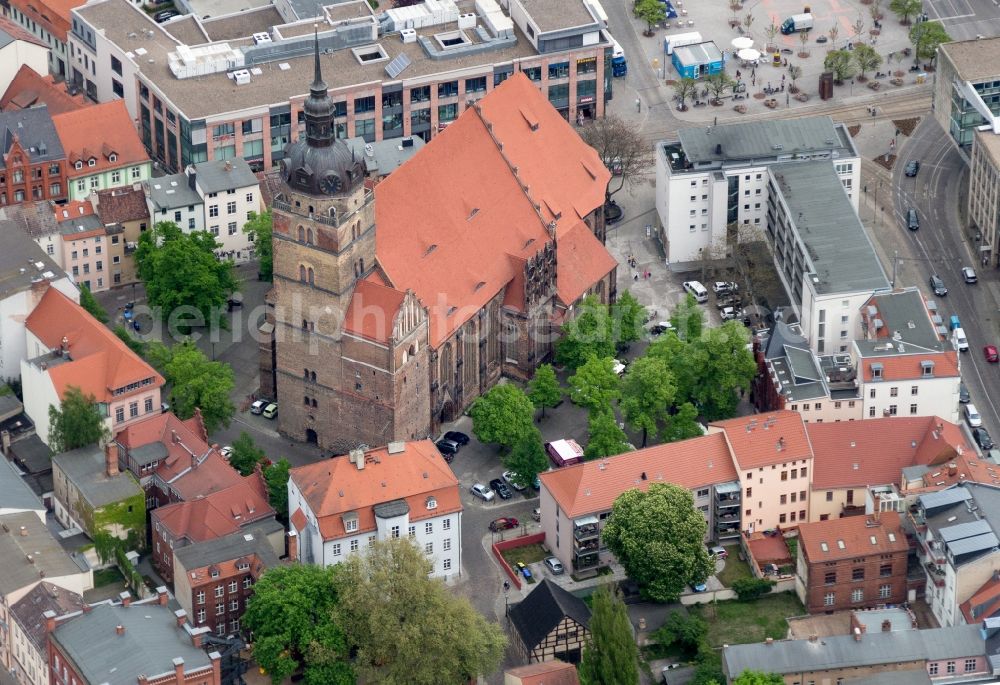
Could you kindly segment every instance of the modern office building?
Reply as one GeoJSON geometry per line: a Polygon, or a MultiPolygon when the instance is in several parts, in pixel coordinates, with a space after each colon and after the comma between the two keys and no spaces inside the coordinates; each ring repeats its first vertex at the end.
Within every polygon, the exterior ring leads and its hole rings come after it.
{"type": "Polygon", "coordinates": [[[969,159],[975,131],[983,126],[995,135],[1000,133],[1000,36],[941,44],[938,50],[934,78],[933,107],[935,119],[949,135],[965,159],[969,159]]]}
{"type": "Polygon", "coordinates": [[[968,217],[970,225],[981,233],[980,252],[980,260],[983,266],[1000,266],[1000,133],[989,130],[978,130],[974,132],[969,168],[970,172],[968,196],[968,217]]]}

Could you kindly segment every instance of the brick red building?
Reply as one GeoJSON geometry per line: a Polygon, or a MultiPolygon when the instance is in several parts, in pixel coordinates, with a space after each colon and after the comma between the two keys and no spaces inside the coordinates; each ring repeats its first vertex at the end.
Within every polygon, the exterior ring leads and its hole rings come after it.
{"type": "Polygon", "coordinates": [[[0,113],[0,206],[40,200],[64,200],[67,196],[67,159],[48,109],[45,105],[40,107],[0,113]]]}
{"type": "Polygon", "coordinates": [[[241,619],[254,586],[266,570],[280,564],[278,557],[284,550],[284,527],[278,522],[272,519],[231,535],[181,547],[173,551],[174,587],[175,598],[197,627],[207,627],[219,636],[239,633],[241,619]]]}
{"type": "Polygon", "coordinates": [[[799,525],[799,551],[797,567],[796,587],[799,597],[810,613],[862,608],[885,604],[899,604],[906,600],[906,571],[909,545],[897,512],[889,511],[875,516],[854,516],[799,525]]]}

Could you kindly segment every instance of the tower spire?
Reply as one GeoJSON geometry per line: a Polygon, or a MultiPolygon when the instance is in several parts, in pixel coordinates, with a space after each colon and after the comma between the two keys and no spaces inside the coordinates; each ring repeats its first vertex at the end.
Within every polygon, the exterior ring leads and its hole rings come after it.
{"type": "Polygon", "coordinates": [[[306,123],[306,139],[309,146],[317,148],[330,146],[334,140],[333,124],[334,108],[333,104],[329,97],[327,86],[322,77],[320,62],[320,55],[318,39],[318,27],[314,25],[314,79],[310,87],[310,93],[303,107],[306,123]]]}
{"type": "Polygon", "coordinates": [[[328,88],[322,78],[320,62],[320,58],[318,38],[318,27],[314,24],[314,80],[310,87],[311,92],[315,95],[318,90],[325,94],[328,88]]]}

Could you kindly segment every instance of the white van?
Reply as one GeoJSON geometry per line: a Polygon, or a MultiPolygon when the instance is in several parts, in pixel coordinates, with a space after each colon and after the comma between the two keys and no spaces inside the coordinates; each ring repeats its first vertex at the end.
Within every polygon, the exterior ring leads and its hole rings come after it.
{"type": "Polygon", "coordinates": [[[955,349],[961,352],[968,351],[969,347],[965,333],[963,328],[959,327],[952,330],[952,344],[955,349]]]}
{"type": "Polygon", "coordinates": [[[970,427],[980,427],[982,424],[981,416],[973,403],[968,403],[964,408],[966,420],[970,427]]]}
{"type": "Polygon", "coordinates": [[[682,283],[685,291],[693,295],[698,303],[706,303],[708,299],[708,292],[704,286],[698,281],[690,281],[682,283]]]}

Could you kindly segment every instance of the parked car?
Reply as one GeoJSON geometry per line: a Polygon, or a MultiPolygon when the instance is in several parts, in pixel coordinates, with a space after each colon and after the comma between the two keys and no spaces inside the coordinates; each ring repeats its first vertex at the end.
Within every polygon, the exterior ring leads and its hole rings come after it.
{"type": "Polygon", "coordinates": [[[960,383],[959,394],[959,402],[964,404],[970,402],[971,397],[967,388],[964,383],[960,383]]]}
{"type": "Polygon", "coordinates": [[[229,445],[221,447],[219,451],[222,457],[228,460],[231,456],[233,452],[233,447],[229,445]]]}
{"type": "Polygon", "coordinates": [[[259,415],[263,413],[264,409],[271,403],[267,400],[261,399],[262,400],[257,400],[252,403],[250,409],[251,413],[255,415],[259,415]]]}
{"type": "Polygon", "coordinates": [[[541,516],[539,507],[535,507],[532,512],[532,519],[537,522],[540,522],[541,516]]]}
{"type": "Polygon", "coordinates": [[[553,575],[559,575],[564,573],[564,567],[560,560],[553,556],[545,558],[544,562],[553,575]]]}
{"type": "Polygon", "coordinates": [[[920,167],[920,162],[917,160],[912,160],[906,164],[904,172],[907,177],[914,177],[918,174],[920,167]]]}
{"type": "Polygon", "coordinates": [[[984,451],[992,449],[994,444],[987,430],[981,427],[972,428],[972,435],[977,445],[984,451]]]}
{"type": "Polygon", "coordinates": [[[708,548],[709,555],[717,559],[723,559],[723,560],[728,558],[728,551],[723,547],[719,545],[715,545],[708,548]]]}
{"type": "Polygon", "coordinates": [[[446,462],[451,463],[458,450],[456,444],[447,440],[440,440],[434,444],[442,455],[446,462]]]}
{"type": "Polygon", "coordinates": [[[720,313],[721,319],[724,321],[739,319],[744,317],[745,313],[742,309],[738,309],[733,307],[724,307],[720,313]]]}
{"type": "Polygon", "coordinates": [[[493,501],[494,497],[493,491],[487,486],[476,482],[470,489],[470,492],[475,496],[487,502],[493,501]]]}
{"type": "Polygon", "coordinates": [[[517,571],[526,579],[532,578],[532,574],[530,570],[524,562],[520,561],[516,565],[517,571]]]}
{"type": "Polygon", "coordinates": [[[698,593],[707,592],[707,585],[703,582],[691,585],[694,592],[698,593]]]}
{"type": "Polygon", "coordinates": [[[976,428],[982,426],[982,418],[974,404],[968,402],[965,406],[965,417],[968,424],[971,428],[976,428]]]}
{"type": "Polygon", "coordinates": [[[498,497],[505,500],[512,498],[512,493],[509,487],[504,482],[504,481],[498,478],[494,478],[489,483],[490,488],[495,492],[498,497]]]}
{"type": "Polygon", "coordinates": [[[998,355],[998,351],[996,346],[991,344],[987,344],[983,349],[985,360],[990,363],[997,363],[1000,359],[1000,355],[998,355]]]}
{"type": "Polygon", "coordinates": [[[941,278],[937,274],[931,275],[929,280],[931,288],[935,296],[947,296],[948,291],[941,278]]]}
{"type": "Polygon", "coordinates": [[[444,434],[443,439],[449,440],[460,446],[465,446],[471,441],[467,434],[457,431],[449,431],[444,434]]]}
{"type": "Polygon", "coordinates": [[[627,368],[627,364],[624,362],[617,359],[613,359],[613,368],[615,375],[622,376],[625,372],[627,368]]]}
{"type": "Polygon", "coordinates": [[[506,484],[510,487],[519,492],[525,490],[525,486],[517,483],[514,479],[517,474],[509,470],[502,473],[502,477],[506,484]]]}
{"type": "Polygon", "coordinates": [[[174,10],[164,10],[159,12],[158,12],[153,15],[154,21],[158,23],[162,23],[180,15],[180,13],[174,10]]]}
{"type": "Polygon", "coordinates": [[[650,334],[654,336],[658,336],[668,331],[673,330],[673,326],[671,322],[667,321],[660,321],[650,328],[650,334]]]}
{"type": "Polygon", "coordinates": [[[490,522],[489,527],[490,531],[495,532],[512,529],[516,529],[520,524],[517,518],[509,517],[501,517],[490,522]]]}
{"type": "Polygon", "coordinates": [[[962,268],[961,273],[965,283],[969,284],[973,284],[977,282],[977,276],[975,270],[971,267],[966,266],[962,268]]]}
{"type": "Polygon", "coordinates": [[[916,209],[911,207],[907,211],[906,220],[907,228],[912,231],[915,231],[919,229],[919,216],[916,209]]]}
{"type": "Polygon", "coordinates": [[[262,416],[267,419],[273,419],[277,416],[278,410],[278,405],[275,403],[271,403],[266,406],[262,412],[262,416]]]}
{"type": "Polygon", "coordinates": [[[737,292],[739,288],[737,282],[714,282],[713,286],[713,290],[717,295],[725,293],[732,293],[737,292]]]}

